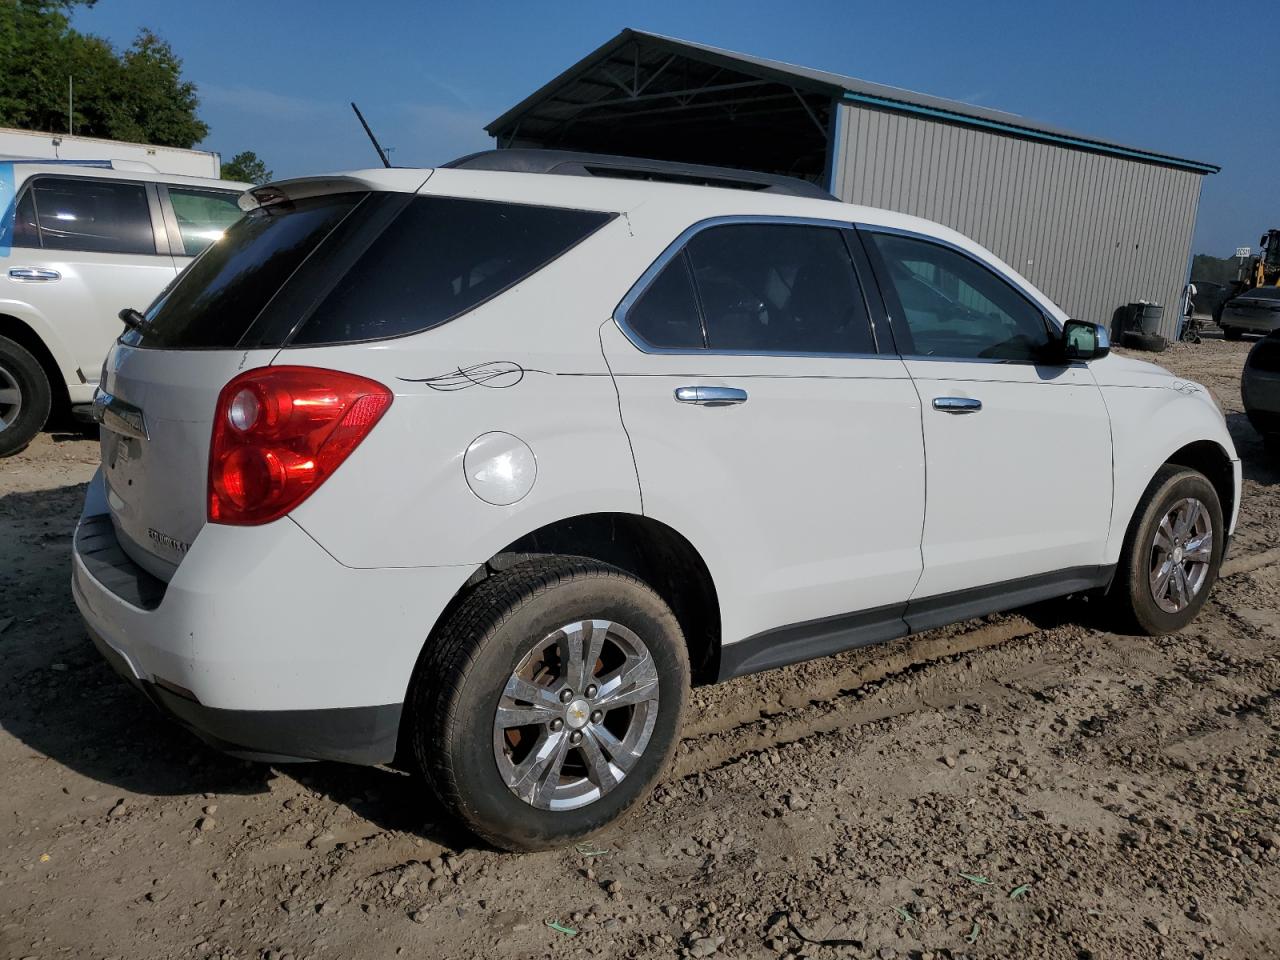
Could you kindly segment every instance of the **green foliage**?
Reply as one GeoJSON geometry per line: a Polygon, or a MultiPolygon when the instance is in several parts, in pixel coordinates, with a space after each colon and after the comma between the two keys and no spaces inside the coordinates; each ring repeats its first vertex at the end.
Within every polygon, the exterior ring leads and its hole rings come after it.
{"type": "Polygon", "coordinates": [[[188,148],[204,138],[209,128],[195,115],[198,102],[195,85],[181,78],[182,63],[165,41],[144,28],[127,50],[118,53],[106,40],[72,30],[68,16],[74,6],[91,5],[95,0],[0,0],[0,126],[55,132],[67,132],[68,77],[74,78],[74,111],[71,118],[73,134],[188,148]]]}
{"type": "Polygon", "coordinates": [[[221,179],[262,184],[268,182],[273,178],[273,172],[265,167],[265,163],[252,151],[243,151],[233,156],[230,160],[221,164],[221,179]]]}

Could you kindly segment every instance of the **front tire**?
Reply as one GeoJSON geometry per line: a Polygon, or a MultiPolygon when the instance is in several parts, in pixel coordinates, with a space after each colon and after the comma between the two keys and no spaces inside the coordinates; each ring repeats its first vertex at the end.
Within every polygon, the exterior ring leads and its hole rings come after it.
{"type": "Polygon", "coordinates": [[[0,458],[21,452],[44,426],[50,412],[52,391],[45,373],[38,360],[20,344],[0,335],[0,458]]]}
{"type": "Polygon", "coordinates": [[[552,848],[595,832],[618,819],[643,798],[666,765],[676,743],[690,679],[686,642],[672,612],[650,587],[618,568],[583,558],[555,557],[527,561],[483,580],[450,616],[422,655],[409,693],[412,757],[444,805],[478,835],[499,848],[522,851],[552,848]]]}
{"type": "Polygon", "coordinates": [[[1149,635],[1176,633],[1192,621],[1203,606],[1220,569],[1225,538],[1222,508],[1216,490],[1204,475],[1185,467],[1169,464],[1159,470],[1140,499],[1131,522],[1113,583],[1112,599],[1122,627],[1149,635]]]}
{"type": "Polygon", "coordinates": [[[1243,339],[1244,335],[1244,330],[1237,328],[1225,326],[1221,327],[1225,341],[1239,341],[1243,339]]]}

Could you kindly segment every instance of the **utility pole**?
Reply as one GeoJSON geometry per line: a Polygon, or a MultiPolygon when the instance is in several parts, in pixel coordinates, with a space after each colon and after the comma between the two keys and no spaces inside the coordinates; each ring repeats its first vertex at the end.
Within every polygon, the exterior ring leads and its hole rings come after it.
{"type": "Polygon", "coordinates": [[[68,135],[73,135],[73,76],[69,75],[68,80],[69,85],[68,92],[68,135]]]}

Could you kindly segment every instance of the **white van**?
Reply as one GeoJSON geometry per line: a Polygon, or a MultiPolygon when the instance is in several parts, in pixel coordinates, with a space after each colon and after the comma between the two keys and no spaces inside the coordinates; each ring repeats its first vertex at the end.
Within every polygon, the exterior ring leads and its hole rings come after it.
{"type": "Polygon", "coordinates": [[[144,163],[121,161],[43,161],[0,162],[0,369],[0,457],[20,451],[44,425],[49,416],[92,401],[104,357],[123,327],[118,314],[126,308],[144,309],[194,256],[242,215],[236,199],[250,185],[214,179],[158,174],[144,163]]]}

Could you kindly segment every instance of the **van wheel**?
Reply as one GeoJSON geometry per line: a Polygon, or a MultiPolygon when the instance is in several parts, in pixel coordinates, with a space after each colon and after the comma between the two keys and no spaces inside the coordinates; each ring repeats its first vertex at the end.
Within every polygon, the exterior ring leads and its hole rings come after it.
{"type": "Polygon", "coordinates": [[[617,568],[584,558],[556,557],[530,560],[483,580],[452,614],[421,657],[410,689],[408,718],[413,759],[444,805],[479,836],[500,848],[525,851],[550,848],[587,835],[615,821],[646,796],[674,750],[690,680],[686,643],[673,613],[648,585],[617,568]]]}
{"type": "Polygon", "coordinates": [[[1225,341],[1239,341],[1243,339],[1244,331],[1238,328],[1224,326],[1221,327],[1225,341]]]}
{"type": "Polygon", "coordinates": [[[1123,626],[1151,636],[1181,631],[1200,611],[1218,574],[1224,546],[1224,525],[1220,501],[1212,484],[1199,472],[1176,465],[1165,465],[1158,471],[1141,498],[1127,534],[1117,569],[1111,596],[1123,626]]]}
{"type": "Polygon", "coordinates": [[[44,371],[34,356],[21,345],[0,335],[0,457],[12,455],[22,450],[46,423],[51,407],[51,388],[44,371]]]}

